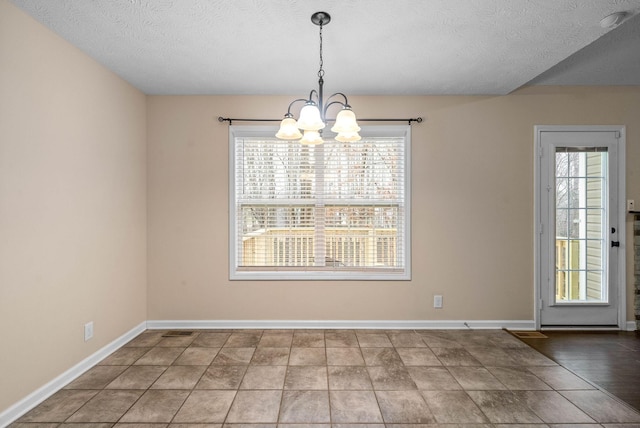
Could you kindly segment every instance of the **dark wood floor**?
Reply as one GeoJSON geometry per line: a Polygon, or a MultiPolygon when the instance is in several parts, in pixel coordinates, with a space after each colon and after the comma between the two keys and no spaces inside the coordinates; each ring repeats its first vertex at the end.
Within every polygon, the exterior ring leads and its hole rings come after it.
{"type": "Polygon", "coordinates": [[[624,401],[640,411],[640,332],[554,332],[544,331],[545,339],[521,339],[543,354],[595,385],[624,401]]]}

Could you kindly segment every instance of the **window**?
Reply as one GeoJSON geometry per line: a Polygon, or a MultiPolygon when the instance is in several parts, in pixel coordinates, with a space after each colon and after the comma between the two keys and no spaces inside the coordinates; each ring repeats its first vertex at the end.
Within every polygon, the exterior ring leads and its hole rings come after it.
{"type": "Polygon", "coordinates": [[[296,141],[283,141],[273,137],[277,129],[270,127],[250,127],[230,126],[230,279],[333,279],[410,280],[409,199],[410,192],[409,171],[410,126],[364,127],[361,132],[362,141],[341,144],[325,135],[325,144],[313,146],[302,145],[296,141]]]}

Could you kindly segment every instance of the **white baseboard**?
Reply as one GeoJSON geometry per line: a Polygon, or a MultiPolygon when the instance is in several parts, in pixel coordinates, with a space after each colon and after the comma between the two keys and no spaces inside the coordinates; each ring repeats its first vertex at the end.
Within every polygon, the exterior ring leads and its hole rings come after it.
{"type": "Polygon", "coordinates": [[[143,322],[137,326],[77,364],[51,381],[0,413],[0,427],[5,427],[48,398],[56,392],[88,370],[112,353],[141,333],[147,328],[147,322],[143,322]]]}
{"type": "Polygon", "coordinates": [[[635,331],[637,328],[636,321],[627,321],[626,326],[626,331],[635,331]]]}
{"type": "Polygon", "coordinates": [[[308,320],[151,320],[147,322],[147,329],[379,329],[390,330],[451,329],[490,329],[535,330],[535,322],[531,320],[497,320],[477,321],[454,320],[448,321],[418,320],[413,321],[395,320],[308,320]]]}

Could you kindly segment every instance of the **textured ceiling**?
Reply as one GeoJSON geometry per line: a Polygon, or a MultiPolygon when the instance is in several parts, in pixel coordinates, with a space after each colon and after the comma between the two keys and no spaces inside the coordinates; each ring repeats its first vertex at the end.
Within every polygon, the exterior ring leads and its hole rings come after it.
{"type": "Polygon", "coordinates": [[[315,1],[251,0],[10,0],[17,6],[147,94],[306,94],[316,86],[319,63],[318,28],[309,21],[312,13],[321,10],[330,13],[333,19],[324,29],[324,53],[325,87],[327,92],[341,91],[350,94],[507,94],[525,84],[613,84],[640,85],[640,16],[640,0],[393,0],[319,0],[315,1]],[[605,16],[616,11],[628,11],[631,17],[614,30],[600,28],[599,21],[605,16]]]}

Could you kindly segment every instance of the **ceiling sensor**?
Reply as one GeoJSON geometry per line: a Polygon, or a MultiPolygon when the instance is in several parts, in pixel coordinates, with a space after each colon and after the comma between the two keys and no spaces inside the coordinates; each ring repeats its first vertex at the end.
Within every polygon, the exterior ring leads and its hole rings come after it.
{"type": "Polygon", "coordinates": [[[627,12],[615,12],[603,18],[600,22],[600,26],[603,28],[612,28],[620,24],[628,16],[627,12]]]}

